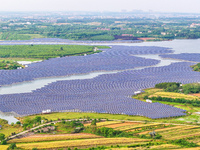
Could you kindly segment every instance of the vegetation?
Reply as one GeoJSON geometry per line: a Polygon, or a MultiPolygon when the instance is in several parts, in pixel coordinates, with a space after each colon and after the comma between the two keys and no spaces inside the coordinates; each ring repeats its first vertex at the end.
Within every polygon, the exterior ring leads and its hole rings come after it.
{"type": "Polygon", "coordinates": [[[38,125],[41,124],[41,116],[36,116],[36,117],[32,119],[28,118],[23,121],[23,129],[25,130],[29,128],[29,129],[33,127],[34,125],[38,125]]]}
{"type": "Polygon", "coordinates": [[[164,91],[169,92],[179,92],[180,84],[181,83],[171,82],[163,82],[165,83],[160,83],[155,85],[155,88],[164,89],[164,91]]]}
{"type": "Polygon", "coordinates": [[[106,138],[115,137],[132,137],[134,136],[130,133],[124,132],[125,131],[115,130],[111,128],[104,127],[98,128],[91,127],[87,127],[85,131],[86,132],[94,133],[95,134],[101,136],[108,137],[106,138]]]}
{"type": "Polygon", "coordinates": [[[157,96],[159,97],[147,97],[152,100],[161,101],[172,102],[181,103],[186,104],[184,103],[191,104],[192,106],[199,107],[200,107],[200,101],[196,100],[189,100],[182,98],[172,98],[157,96]]]}
{"type": "Polygon", "coordinates": [[[183,88],[183,93],[188,94],[195,93],[199,93],[200,91],[200,83],[189,83],[191,84],[187,84],[183,85],[182,90],[183,88]]]}
{"type": "MultiPolygon", "coordinates": [[[[90,120],[92,118],[112,119],[123,120],[133,120],[131,121],[137,120],[138,122],[138,120],[142,121],[147,120],[151,120],[151,121],[153,120],[145,117],[139,116],[117,115],[119,114],[105,114],[91,113],[87,113],[71,112],[62,112],[60,113],[43,114],[42,114],[38,116],[42,116],[40,117],[50,120],[54,120],[63,119],[67,120],[68,119],[85,119],[90,120]]],[[[23,121],[22,122],[27,119],[31,119],[31,120],[37,116],[39,115],[31,115],[33,116],[26,116],[22,118],[19,118],[23,121]]],[[[98,126],[98,123],[97,124],[98,126]]]]}
{"type": "Polygon", "coordinates": [[[84,139],[91,139],[100,138],[102,137],[92,134],[67,134],[57,135],[53,135],[43,136],[44,134],[39,135],[41,136],[37,135],[39,136],[32,136],[19,139],[14,139],[7,142],[10,143],[29,143],[36,142],[51,141],[56,141],[69,140],[84,139]]]}
{"type": "Polygon", "coordinates": [[[18,132],[22,131],[22,129],[21,125],[18,124],[10,125],[7,123],[9,122],[3,119],[0,119],[0,125],[2,125],[2,129],[0,129],[0,134],[4,134],[6,138],[14,133],[18,133],[18,132]]]}
{"type": "Polygon", "coordinates": [[[10,61],[0,60],[0,70],[10,70],[17,69],[19,67],[23,68],[25,67],[21,65],[16,62],[12,61],[10,61]]]}
{"type": "MultiPolygon", "coordinates": [[[[95,46],[74,45],[4,45],[0,45],[0,58],[29,58],[46,59],[51,58],[68,56],[75,55],[79,55],[96,53],[100,52],[100,50],[94,51],[95,46]]],[[[102,48],[102,49],[106,48],[110,48],[107,46],[97,46],[98,48],[102,48]]]]}
{"type": "Polygon", "coordinates": [[[151,140],[146,139],[130,138],[99,138],[101,139],[96,138],[98,139],[93,139],[77,140],[65,141],[47,142],[33,143],[21,144],[17,144],[17,147],[31,150],[33,148],[37,147],[39,149],[57,148],[70,147],[74,148],[75,147],[84,147],[88,146],[93,147],[91,146],[106,145],[119,144],[136,143],[142,143],[150,141],[151,140]]]}
{"type": "Polygon", "coordinates": [[[160,83],[155,85],[155,88],[163,89],[166,92],[177,92],[187,94],[195,93],[199,93],[200,91],[200,83],[192,83],[181,85],[181,83],[171,82],[163,82],[165,83],[160,83]]]}
{"type": "Polygon", "coordinates": [[[200,69],[200,63],[195,64],[197,65],[190,66],[192,67],[194,71],[198,71],[199,73],[200,69]]]}
{"type": "Polygon", "coordinates": [[[200,37],[200,28],[197,24],[199,23],[198,17],[183,17],[182,14],[179,18],[177,15],[171,15],[177,17],[159,17],[158,19],[152,18],[148,18],[144,13],[145,18],[140,16],[136,17],[134,12],[132,17],[131,14],[127,14],[122,17],[118,13],[112,15],[118,17],[111,18],[103,17],[102,19],[91,16],[91,14],[83,19],[78,18],[70,19],[66,19],[70,16],[66,16],[55,14],[50,17],[54,20],[53,21],[44,17],[36,17],[33,19],[21,17],[19,15],[16,17],[10,16],[4,17],[4,21],[0,22],[1,27],[0,30],[0,40],[27,40],[35,38],[42,38],[46,37],[51,38],[58,38],[74,40],[96,40],[101,41],[118,40],[122,39],[127,40],[133,40],[139,38],[147,38],[147,40],[154,40],[158,41],[160,40],[183,39],[195,39],[200,37]],[[130,17],[124,18],[124,16],[128,16],[130,17]]]}
{"type": "Polygon", "coordinates": [[[16,143],[11,143],[9,147],[8,146],[7,150],[13,150],[17,148],[16,143]]]}
{"type": "Polygon", "coordinates": [[[197,147],[198,145],[192,142],[189,142],[183,139],[179,139],[175,140],[172,140],[168,142],[171,143],[179,145],[186,147],[189,147],[187,148],[192,147],[197,147]]]}

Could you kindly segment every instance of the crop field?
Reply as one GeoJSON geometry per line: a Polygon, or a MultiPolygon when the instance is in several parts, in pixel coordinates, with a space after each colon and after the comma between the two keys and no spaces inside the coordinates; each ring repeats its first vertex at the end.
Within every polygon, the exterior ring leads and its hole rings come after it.
{"type": "Polygon", "coordinates": [[[101,138],[101,136],[99,136],[92,134],[81,133],[77,134],[67,134],[51,135],[42,135],[38,134],[23,138],[18,139],[14,139],[7,142],[9,143],[29,143],[36,142],[53,141],[59,141],[80,139],[90,139],[101,138]]]}
{"type": "Polygon", "coordinates": [[[129,138],[99,138],[101,139],[96,138],[98,139],[94,139],[78,140],[65,141],[49,142],[33,143],[21,144],[17,144],[17,147],[26,149],[30,149],[37,147],[39,149],[61,148],[68,147],[72,147],[70,148],[77,147],[89,147],[101,145],[106,145],[119,144],[136,143],[144,143],[150,141],[149,139],[145,139],[129,138]]]}
{"type": "Polygon", "coordinates": [[[155,128],[149,129],[145,129],[137,131],[132,131],[139,135],[144,135],[149,136],[149,132],[155,131],[157,133],[161,135],[162,135],[162,139],[169,140],[185,139],[190,142],[193,142],[198,143],[200,140],[200,128],[199,126],[191,125],[175,125],[171,126],[167,126],[154,129],[155,128]]]}
{"type": "Polygon", "coordinates": [[[0,145],[0,150],[7,150],[8,146],[6,145],[0,145]]]}
{"type": "Polygon", "coordinates": [[[184,98],[188,100],[197,100],[195,99],[200,100],[200,98],[199,97],[194,95],[193,97],[193,95],[189,95],[177,93],[169,92],[157,92],[153,94],[148,97],[159,97],[157,96],[172,98],[184,98]]]}
{"type": "MultiPolygon", "coordinates": [[[[175,125],[156,123],[143,123],[132,125],[129,124],[132,122],[123,122],[125,123],[109,125],[115,130],[119,130],[128,132],[132,132],[132,133],[137,136],[146,135],[148,138],[149,136],[149,132],[155,131],[157,133],[161,135],[162,135],[162,139],[169,140],[185,139],[190,142],[192,142],[192,141],[196,143],[200,142],[200,127],[197,125],[175,125]]],[[[104,127],[108,127],[110,126],[106,126],[104,127]]]]}
{"type": "Polygon", "coordinates": [[[123,122],[125,123],[120,123],[108,125],[105,125],[105,127],[110,128],[116,128],[126,126],[133,125],[137,125],[142,123],[136,122],[123,122]]]}
{"type": "Polygon", "coordinates": [[[122,122],[116,121],[107,121],[105,122],[101,122],[97,123],[97,127],[100,127],[110,125],[120,124],[122,122]]]}
{"type": "Polygon", "coordinates": [[[153,123],[151,124],[141,124],[131,125],[127,125],[119,127],[114,128],[114,129],[122,131],[135,131],[135,129],[138,129],[147,127],[151,127],[161,125],[158,123],[153,123]]]}
{"type": "Polygon", "coordinates": [[[196,96],[200,97],[200,93],[194,93],[196,94],[191,94],[189,95],[196,96]]]}
{"type": "MultiPolygon", "coordinates": [[[[107,121],[105,122],[98,122],[97,121],[96,126],[99,127],[110,125],[114,125],[112,124],[116,125],[114,124],[120,124],[122,122],[118,121],[107,121]]],[[[90,123],[86,124],[83,125],[86,126],[87,126],[92,124],[90,123]]]]}
{"type": "Polygon", "coordinates": [[[187,127],[189,128],[185,127],[187,128],[182,127],[182,128],[174,130],[163,131],[161,132],[162,131],[158,132],[163,136],[163,138],[171,140],[169,139],[180,139],[187,138],[191,137],[200,136],[200,129],[196,129],[191,127],[192,128],[187,127]]]}
{"type": "MultiPolygon", "coordinates": [[[[175,129],[179,129],[183,126],[172,126],[174,127],[170,127],[164,128],[154,129],[155,132],[164,131],[166,131],[175,129]]],[[[150,133],[148,132],[150,131],[146,131],[138,133],[139,135],[144,134],[150,133]]]]}
{"type": "MultiPolygon", "coordinates": [[[[149,145],[148,150],[166,150],[173,149],[173,150],[181,148],[181,146],[170,144],[161,144],[163,145],[158,145],[150,146],[149,145]]],[[[139,146],[141,147],[127,148],[128,147],[117,148],[110,148],[113,150],[146,150],[147,148],[148,147],[143,147],[139,146]]],[[[111,149],[106,149],[109,150],[111,149]]]]}
{"type": "MultiPolygon", "coordinates": [[[[159,129],[164,126],[163,124],[159,123],[150,123],[134,122],[124,122],[122,123],[118,121],[117,123],[113,123],[113,121],[107,121],[105,122],[101,122],[104,124],[99,127],[103,127],[112,128],[115,130],[118,130],[123,131],[132,132],[140,130],[150,129],[155,128],[159,128],[159,129]]],[[[170,124],[165,124],[165,127],[168,127],[169,125],[170,124]]],[[[194,128],[194,126],[191,127],[194,128]]]]}
{"type": "Polygon", "coordinates": [[[159,145],[151,146],[150,149],[157,150],[163,149],[161,150],[165,149],[167,150],[168,149],[174,149],[179,148],[181,147],[177,145],[167,144],[161,144],[163,145],[159,145]]]}

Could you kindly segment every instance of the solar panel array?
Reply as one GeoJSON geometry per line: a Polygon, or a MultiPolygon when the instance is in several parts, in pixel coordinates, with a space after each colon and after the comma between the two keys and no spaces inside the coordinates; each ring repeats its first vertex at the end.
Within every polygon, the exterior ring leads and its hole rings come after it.
{"type": "MultiPolygon", "coordinates": [[[[184,110],[159,103],[148,103],[131,98],[134,92],[140,90],[147,88],[154,87],[155,84],[163,82],[179,82],[183,83],[200,82],[200,73],[192,71],[190,67],[193,63],[185,63],[175,63],[168,66],[160,67],[153,67],[140,70],[131,70],[118,73],[101,75],[92,79],[79,80],[59,81],[50,84],[42,88],[29,93],[0,95],[0,110],[3,112],[9,112],[13,111],[21,115],[27,115],[40,113],[44,110],[50,109],[53,111],[72,111],[91,112],[104,113],[121,114],[145,116],[151,118],[161,118],[186,115],[184,110]]],[[[103,50],[106,52],[85,56],[78,56],[52,59],[39,63],[32,64],[27,68],[23,70],[1,71],[0,74],[0,84],[7,84],[19,82],[22,77],[26,80],[31,80],[34,78],[38,77],[59,76],[64,75],[85,73],[87,72],[103,70],[121,70],[130,69],[141,66],[150,66],[158,63],[159,61],[155,60],[140,58],[130,55],[145,54],[159,54],[172,52],[169,49],[157,47],[138,47],[114,46],[109,50],[103,50]],[[3,75],[7,72],[7,76],[3,75]],[[7,78],[3,80],[2,78],[7,78]]]]}
{"type": "Polygon", "coordinates": [[[189,61],[200,62],[200,53],[183,53],[179,54],[175,54],[161,55],[160,56],[164,58],[168,58],[177,59],[189,61]]]}
{"type": "Polygon", "coordinates": [[[27,68],[19,70],[0,70],[0,85],[6,85],[14,83],[33,80],[35,78],[47,77],[58,76],[64,76],[76,74],[80,74],[92,72],[97,71],[104,71],[121,70],[132,69],[138,67],[156,65],[159,61],[157,60],[140,58],[130,55],[145,54],[159,54],[173,52],[167,48],[155,47],[140,47],[118,46],[113,46],[112,49],[108,49],[101,53],[97,53],[93,55],[81,56],[66,57],[58,58],[54,58],[49,60],[45,60],[44,62],[30,64],[27,68]]]}

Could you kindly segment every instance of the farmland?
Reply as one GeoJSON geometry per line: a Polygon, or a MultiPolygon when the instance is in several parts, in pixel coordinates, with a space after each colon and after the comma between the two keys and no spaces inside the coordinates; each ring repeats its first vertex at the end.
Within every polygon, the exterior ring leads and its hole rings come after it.
{"type": "Polygon", "coordinates": [[[78,148],[85,147],[91,147],[101,145],[105,145],[120,144],[137,143],[144,143],[149,141],[151,141],[147,139],[143,139],[125,138],[102,138],[100,139],[95,139],[79,140],[67,141],[49,142],[36,143],[22,144],[17,144],[17,147],[26,149],[30,149],[37,147],[39,149],[59,148],[68,147],[80,147],[78,148]]]}
{"type": "Polygon", "coordinates": [[[7,142],[10,143],[29,143],[34,142],[51,141],[63,141],[68,140],[85,139],[90,139],[101,138],[101,136],[99,136],[91,134],[87,134],[81,133],[83,134],[66,134],[50,135],[38,134],[37,136],[37,134],[27,137],[19,139],[14,139],[7,142]]]}
{"type": "MultiPolygon", "coordinates": [[[[20,148],[30,150],[34,148],[41,149],[65,149],[69,148],[74,149],[74,148],[83,149],[95,148],[108,149],[129,149],[133,148],[137,149],[142,148],[165,150],[163,149],[181,149],[189,147],[196,147],[196,149],[200,148],[197,144],[200,143],[200,133],[199,135],[200,127],[197,125],[186,125],[184,124],[180,125],[165,123],[166,124],[160,123],[145,122],[123,121],[102,121],[104,122],[99,122],[95,125],[89,125],[88,122],[84,124],[85,128],[81,133],[65,134],[57,133],[53,135],[48,133],[34,134],[29,136],[16,139],[9,140],[7,145],[3,147],[8,147],[10,143],[15,143],[19,150],[20,148]],[[117,131],[122,130],[120,131],[128,134],[126,135],[132,137],[120,137],[123,135],[114,135],[117,137],[107,137],[107,138],[98,135],[98,132],[95,132],[95,127],[97,130],[108,129],[113,129],[113,131],[117,131]],[[158,139],[153,139],[149,133],[153,131],[158,135],[162,136],[158,139]],[[95,133],[86,133],[91,131],[95,133]]],[[[57,123],[56,126],[60,126],[57,123]]]]}

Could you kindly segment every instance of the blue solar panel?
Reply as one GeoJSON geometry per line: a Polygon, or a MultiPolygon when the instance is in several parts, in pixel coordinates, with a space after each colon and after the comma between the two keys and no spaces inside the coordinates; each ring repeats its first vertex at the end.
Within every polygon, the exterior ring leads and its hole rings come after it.
{"type": "MultiPolygon", "coordinates": [[[[0,111],[7,112],[13,111],[21,115],[27,115],[40,113],[44,110],[49,109],[53,111],[72,111],[93,112],[102,113],[121,114],[145,116],[151,118],[161,118],[186,115],[184,110],[159,103],[154,103],[150,104],[145,102],[130,98],[134,92],[143,89],[153,87],[158,83],[165,82],[175,82],[188,83],[200,81],[200,73],[192,71],[190,67],[193,63],[181,62],[162,67],[153,67],[140,70],[131,70],[113,74],[105,74],[92,79],[64,81],[58,81],[36,90],[30,93],[0,95],[0,111]]],[[[158,60],[140,58],[132,55],[149,54],[163,54],[172,52],[170,49],[158,47],[142,47],[116,46],[112,46],[112,49],[102,50],[105,52],[86,56],[78,56],[58,58],[50,59],[40,63],[31,64],[28,68],[20,70],[0,71],[0,84],[3,85],[19,82],[31,80],[35,78],[55,76],[64,76],[68,75],[86,73],[94,71],[100,71],[121,70],[132,69],[136,67],[148,66],[158,64],[158,60]]]]}

